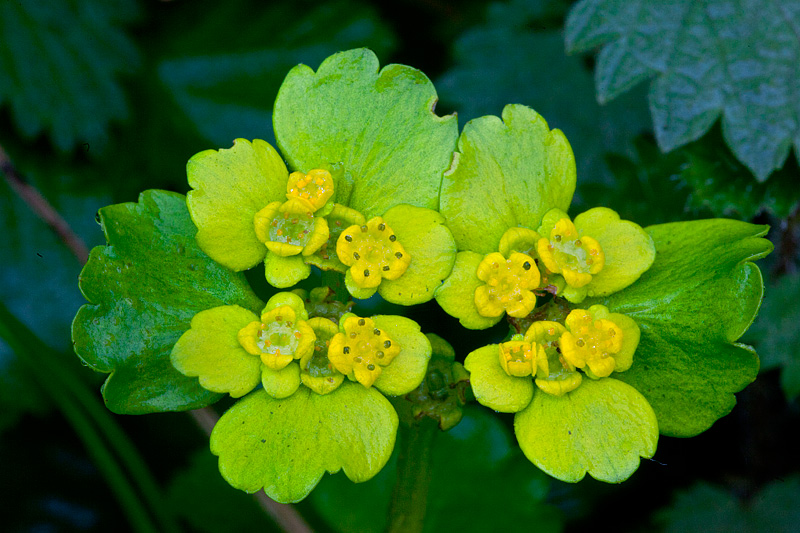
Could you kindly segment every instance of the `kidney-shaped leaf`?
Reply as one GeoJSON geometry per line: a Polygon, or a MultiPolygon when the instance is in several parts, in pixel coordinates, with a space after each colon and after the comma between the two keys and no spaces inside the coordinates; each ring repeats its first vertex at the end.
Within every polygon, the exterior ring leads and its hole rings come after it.
{"type": "Polygon", "coordinates": [[[715,219],[657,225],[646,228],[656,245],[656,259],[651,268],[633,285],[606,298],[584,301],[585,306],[601,303],[613,312],[625,314],[634,319],[641,329],[641,338],[630,370],[612,376],[629,384],[645,396],[656,413],[661,433],[673,436],[692,436],[704,431],[734,407],[735,395],[755,378],[760,362],[750,347],[734,343],[751,324],[760,305],[763,289],[762,277],[759,268],[751,262],[768,254],[772,248],[771,243],[762,238],[768,228],[731,220],[715,219]]]}
{"type": "Polygon", "coordinates": [[[170,351],[180,335],[189,329],[192,317],[200,311],[223,305],[239,305],[258,313],[263,306],[241,274],[231,272],[211,260],[198,248],[194,238],[196,230],[189,217],[184,196],[164,191],[145,191],[137,202],[113,205],[101,209],[98,215],[109,245],[94,248],[80,278],[80,288],[89,303],[80,308],[73,324],[73,342],[77,354],[93,369],[110,374],[103,387],[103,396],[109,408],[114,412],[131,414],[192,409],[208,405],[222,396],[201,388],[196,378],[183,376],[170,364],[170,351]]]}
{"type": "Polygon", "coordinates": [[[290,71],[279,91],[275,104],[273,120],[277,143],[293,170],[308,171],[314,168],[324,168],[341,163],[353,180],[352,191],[337,191],[337,200],[361,212],[368,218],[385,213],[389,208],[402,203],[437,210],[442,175],[450,165],[458,134],[457,120],[454,115],[439,117],[433,111],[437,96],[430,80],[418,70],[402,65],[389,65],[380,70],[377,57],[370,50],[358,49],[333,55],[322,63],[316,73],[309,66],[299,65],[290,71]]]}
{"type": "Polygon", "coordinates": [[[372,478],[387,462],[393,450],[398,422],[397,415],[388,400],[373,388],[367,389],[359,384],[345,383],[331,394],[319,395],[304,386],[287,398],[278,400],[271,397],[262,389],[248,395],[225,413],[215,427],[211,437],[211,451],[220,457],[220,472],[232,486],[250,493],[263,489],[273,499],[280,502],[295,502],[304,498],[316,485],[325,472],[335,473],[342,469],[351,480],[361,482],[372,478]]]}

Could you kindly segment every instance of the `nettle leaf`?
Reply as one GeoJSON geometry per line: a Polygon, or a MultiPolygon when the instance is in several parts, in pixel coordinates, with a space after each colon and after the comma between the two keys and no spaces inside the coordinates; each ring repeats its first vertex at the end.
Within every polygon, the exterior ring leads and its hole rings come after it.
{"type": "Polygon", "coordinates": [[[647,107],[640,90],[603,107],[594,100],[592,76],[580,57],[565,55],[562,32],[536,29],[546,25],[541,19],[549,15],[543,11],[545,3],[517,0],[508,4],[492,3],[486,23],[465,32],[453,45],[454,66],[435,81],[442,98],[442,105],[456,110],[462,122],[486,115],[497,115],[508,102],[528,105],[547,119],[548,124],[563,131],[575,153],[577,170],[583,181],[597,181],[607,174],[603,157],[607,151],[624,152],[628,150],[631,137],[652,127],[647,107]]]}
{"type": "Polygon", "coordinates": [[[800,491],[800,478],[793,476],[785,480],[776,481],[764,487],[747,502],[743,502],[729,490],[703,482],[696,483],[687,490],[677,492],[670,507],[657,513],[656,520],[666,533],[699,533],[711,531],[760,531],[787,532],[795,531],[800,517],[800,508],[797,504],[797,496],[800,491]]]}
{"type": "Polygon", "coordinates": [[[545,119],[528,107],[508,104],[503,110],[502,119],[494,116],[481,117],[466,124],[458,142],[458,149],[452,170],[448,172],[442,184],[441,210],[454,237],[459,250],[468,250],[484,254],[497,251],[503,233],[509,228],[517,226],[538,227],[544,214],[552,208],[565,210],[569,207],[575,187],[576,175],[575,162],[570,145],[560,130],[550,130],[545,119]]]}
{"type": "Polygon", "coordinates": [[[387,462],[394,446],[398,420],[393,406],[375,389],[347,382],[329,394],[320,395],[303,386],[286,399],[271,398],[263,389],[255,391],[238,402],[221,417],[211,434],[211,452],[220,457],[219,466],[221,474],[233,487],[252,493],[262,489],[274,500],[285,503],[300,501],[313,489],[326,472],[335,473],[341,469],[352,481],[363,482],[375,476],[387,462]]]}
{"type": "MultiPolygon", "coordinates": [[[[518,531],[523,523],[528,529],[534,523],[537,531],[560,531],[563,523],[560,511],[545,502],[549,489],[549,478],[529,462],[513,444],[510,433],[500,420],[486,410],[474,405],[465,407],[462,421],[449,431],[437,434],[433,442],[431,457],[431,476],[423,531],[432,533],[442,531],[480,532],[491,531],[518,531]]],[[[323,480],[310,497],[312,503],[329,525],[337,531],[381,532],[386,530],[386,520],[396,473],[396,452],[382,472],[372,480],[362,484],[353,484],[340,474],[323,480]]]]}
{"type": "Polygon", "coordinates": [[[649,98],[657,140],[662,150],[668,151],[701,137],[721,115],[724,137],[736,156],[762,181],[774,170],[782,166],[792,145],[800,152],[800,72],[800,1],[749,0],[733,4],[724,0],[684,0],[667,4],[657,0],[583,0],[572,9],[566,21],[567,50],[578,52],[605,45],[598,56],[595,74],[598,98],[602,102],[609,101],[644,80],[653,77],[649,98]]]}
{"type": "Polygon", "coordinates": [[[710,135],[680,150],[680,157],[685,160],[680,169],[680,177],[688,183],[692,189],[687,204],[696,210],[707,209],[717,216],[734,217],[749,221],[764,210],[780,218],[788,217],[800,200],[800,193],[797,186],[798,173],[794,164],[789,163],[773,174],[764,182],[755,181],[750,171],[738,162],[724,146],[723,141],[714,142],[716,135],[710,135]]]}
{"type": "Polygon", "coordinates": [[[764,257],[773,249],[771,243],[762,238],[768,228],[731,220],[714,219],[649,226],[646,230],[656,243],[656,259],[651,268],[633,285],[606,298],[584,300],[585,308],[600,302],[611,311],[627,315],[635,320],[641,330],[641,336],[631,369],[611,376],[631,385],[644,395],[655,411],[661,433],[670,436],[692,436],[704,431],[733,408],[736,399],[733,395],[755,379],[759,364],[755,351],[741,344],[735,344],[752,322],[760,305],[763,289],[762,273],[752,261],[764,257]]]}
{"type": "Polygon", "coordinates": [[[184,13],[179,23],[188,30],[182,31],[179,56],[161,61],[157,73],[179,106],[202,135],[215,146],[228,146],[232,139],[243,137],[264,139],[273,144],[271,128],[273,102],[286,72],[299,63],[317,64],[330,55],[340,50],[366,45],[379,53],[388,52],[393,46],[394,37],[390,29],[384,25],[371,7],[351,0],[320,3],[311,2],[273,3],[254,9],[252,3],[239,1],[208,3],[200,10],[201,19],[187,25],[183,17],[196,17],[198,13],[184,13]],[[230,28],[238,28],[232,35],[230,28]]]}
{"type": "Polygon", "coordinates": [[[358,49],[339,53],[327,58],[315,72],[308,66],[298,65],[288,73],[275,102],[274,129],[277,142],[291,169],[306,172],[312,169],[341,163],[345,175],[351,176],[354,182],[351,191],[337,191],[337,200],[363,213],[367,219],[384,214],[389,208],[402,203],[438,210],[442,176],[449,167],[458,136],[457,118],[453,115],[438,117],[433,111],[438,98],[431,81],[421,72],[408,66],[393,64],[380,69],[377,57],[370,50],[358,49]]]}
{"type": "Polygon", "coordinates": [[[96,152],[106,144],[109,121],[125,119],[129,113],[124,93],[117,79],[119,74],[132,72],[139,62],[138,51],[121,27],[136,17],[138,9],[134,0],[125,0],[111,4],[100,0],[56,0],[48,2],[0,2],[0,105],[8,103],[15,123],[24,136],[33,137],[46,130],[57,148],[65,152],[77,144],[89,142],[96,152]]]}
{"type": "Polygon", "coordinates": [[[200,311],[223,305],[239,305],[258,313],[265,305],[253,293],[242,274],[234,273],[215,263],[198,248],[194,238],[196,230],[189,217],[184,196],[164,191],[145,191],[136,203],[117,204],[100,209],[99,218],[109,246],[95,247],[80,277],[80,288],[89,303],[80,308],[73,324],[73,341],[77,354],[93,369],[110,374],[101,390],[107,405],[114,412],[132,414],[192,409],[208,405],[222,396],[202,389],[196,379],[183,376],[170,364],[170,351],[180,336],[189,329],[192,317],[200,311]]]}
{"type": "Polygon", "coordinates": [[[746,335],[747,342],[752,342],[757,349],[761,358],[762,370],[781,368],[781,385],[788,399],[792,399],[800,396],[800,329],[796,328],[800,320],[800,308],[797,304],[800,299],[800,274],[784,276],[767,287],[768,298],[766,298],[758,317],[746,335]]]}

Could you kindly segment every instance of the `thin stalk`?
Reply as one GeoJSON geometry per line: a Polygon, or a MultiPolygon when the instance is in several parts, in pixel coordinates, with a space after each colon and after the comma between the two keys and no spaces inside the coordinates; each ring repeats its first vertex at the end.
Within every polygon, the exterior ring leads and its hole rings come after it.
{"type": "Polygon", "coordinates": [[[393,489],[388,518],[387,533],[409,533],[422,532],[427,504],[431,473],[431,455],[434,439],[440,431],[435,421],[425,418],[413,422],[409,425],[401,424],[398,442],[397,480],[393,489]]]}
{"type": "Polygon", "coordinates": [[[327,286],[334,291],[334,300],[347,304],[350,300],[350,295],[345,285],[344,279],[344,275],[334,270],[330,270],[328,271],[322,271],[321,281],[323,286],[327,286]]]}

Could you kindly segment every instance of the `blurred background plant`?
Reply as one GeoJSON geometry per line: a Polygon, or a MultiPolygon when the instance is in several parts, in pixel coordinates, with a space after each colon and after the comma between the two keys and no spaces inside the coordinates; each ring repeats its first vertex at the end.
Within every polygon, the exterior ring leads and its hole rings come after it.
{"type": "MultiPolygon", "coordinates": [[[[188,531],[279,530],[264,502],[231,489],[220,477],[200,423],[184,414],[117,417],[105,410],[98,392],[102,377],[82,367],[70,347],[70,321],[83,301],[76,282],[87,248],[104,242],[93,215],[102,205],[135,200],[140,190],[155,188],[186,192],[185,163],[196,151],[229,146],[235,137],[272,139],[271,105],[285,73],[298,62],[314,66],[335,51],[362,46],[375,50],[383,64],[394,62],[415,66],[432,78],[440,95],[439,114],[458,111],[460,123],[485,114],[499,115],[506,102],[530,105],[568,136],[578,161],[576,212],[602,204],[643,225],[716,215],[769,224],[776,251],[764,264],[767,297],[757,321],[744,340],[758,348],[763,370],[757,381],[738,395],[739,405],[703,435],[687,441],[662,437],[656,457],[620,487],[587,480],[572,486],[551,480],[522,458],[511,433],[511,419],[468,406],[462,423],[436,439],[426,531],[579,530],[598,519],[617,530],[732,531],[791,531],[800,518],[800,279],[798,272],[800,177],[797,160],[800,130],[800,2],[757,0],[731,7],[721,0],[675,2],[668,10],[658,1],[470,0],[449,3],[437,0],[230,1],[58,0],[46,2],[2,0],[0,10],[0,224],[0,471],[6,489],[0,505],[3,531],[188,531]]],[[[310,498],[295,507],[319,531],[379,531],[384,528],[396,460],[376,478],[356,486],[340,475],[327,476],[310,498]]],[[[485,341],[484,333],[464,333],[432,303],[411,312],[438,323],[436,333],[453,342],[459,360],[485,341]]]]}

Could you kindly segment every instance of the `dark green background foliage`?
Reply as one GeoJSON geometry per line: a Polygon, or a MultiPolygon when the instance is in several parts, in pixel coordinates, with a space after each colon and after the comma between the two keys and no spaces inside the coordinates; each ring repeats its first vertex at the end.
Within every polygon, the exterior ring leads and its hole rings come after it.
{"type": "MultiPolygon", "coordinates": [[[[438,87],[440,114],[458,111],[460,124],[486,114],[499,115],[505,103],[529,104],[568,136],[579,168],[574,213],[602,204],[643,225],[721,216],[771,225],[775,253],[761,263],[767,288],[764,307],[744,340],[756,348],[763,362],[758,380],[736,396],[739,405],[702,435],[688,440],[662,437],[654,461],[644,463],[630,481],[615,487],[588,480],[572,486],[549,480],[522,458],[510,432],[511,419],[471,407],[462,425],[437,439],[433,454],[429,531],[581,530],[599,519],[618,530],[792,530],[800,507],[800,372],[799,301],[800,97],[800,0],[680,1],[667,10],[657,0],[510,0],[506,2],[411,0],[270,1],[0,0],[0,144],[21,176],[38,189],[89,247],[105,243],[93,216],[101,206],[134,200],[149,187],[186,193],[185,161],[201,149],[229,147],[234,137],[273,139],[270,114],[277,89],[289,68],[301,62],[315,67],[332,52],[360,46],[373,48],[383,63],[404,63],[423,70],[438,87]]],[[[104,378],[82,367],[70,344],[70,322],[84,300],[76,283],[81,264],[48,225],[2,179],[0,193],[0,475],[7,489],[0,503],[0,531],[269,530],[275,527],[251,498],[228,487],[216,471],[206,437],[184,413],[115,418],[102,405],[98,390],[104,378]],[[117,465],[132,471],[113,476],[117,465]]],[[[380,531],[395,472],[393,459],[385,471],[368,483],[354,486],[339,475],[329,478],[297,509],[320,531],[380,531]]],[[[458,360],[503,331],[464,332],[433,303],[410,310],[409,316],[454,343],[458,360]]],[[[262,300],[269,296],[260,271],[247,277],[262,300]]],[[[707,253],[700,238],[696,253],[707,253]]]]}

